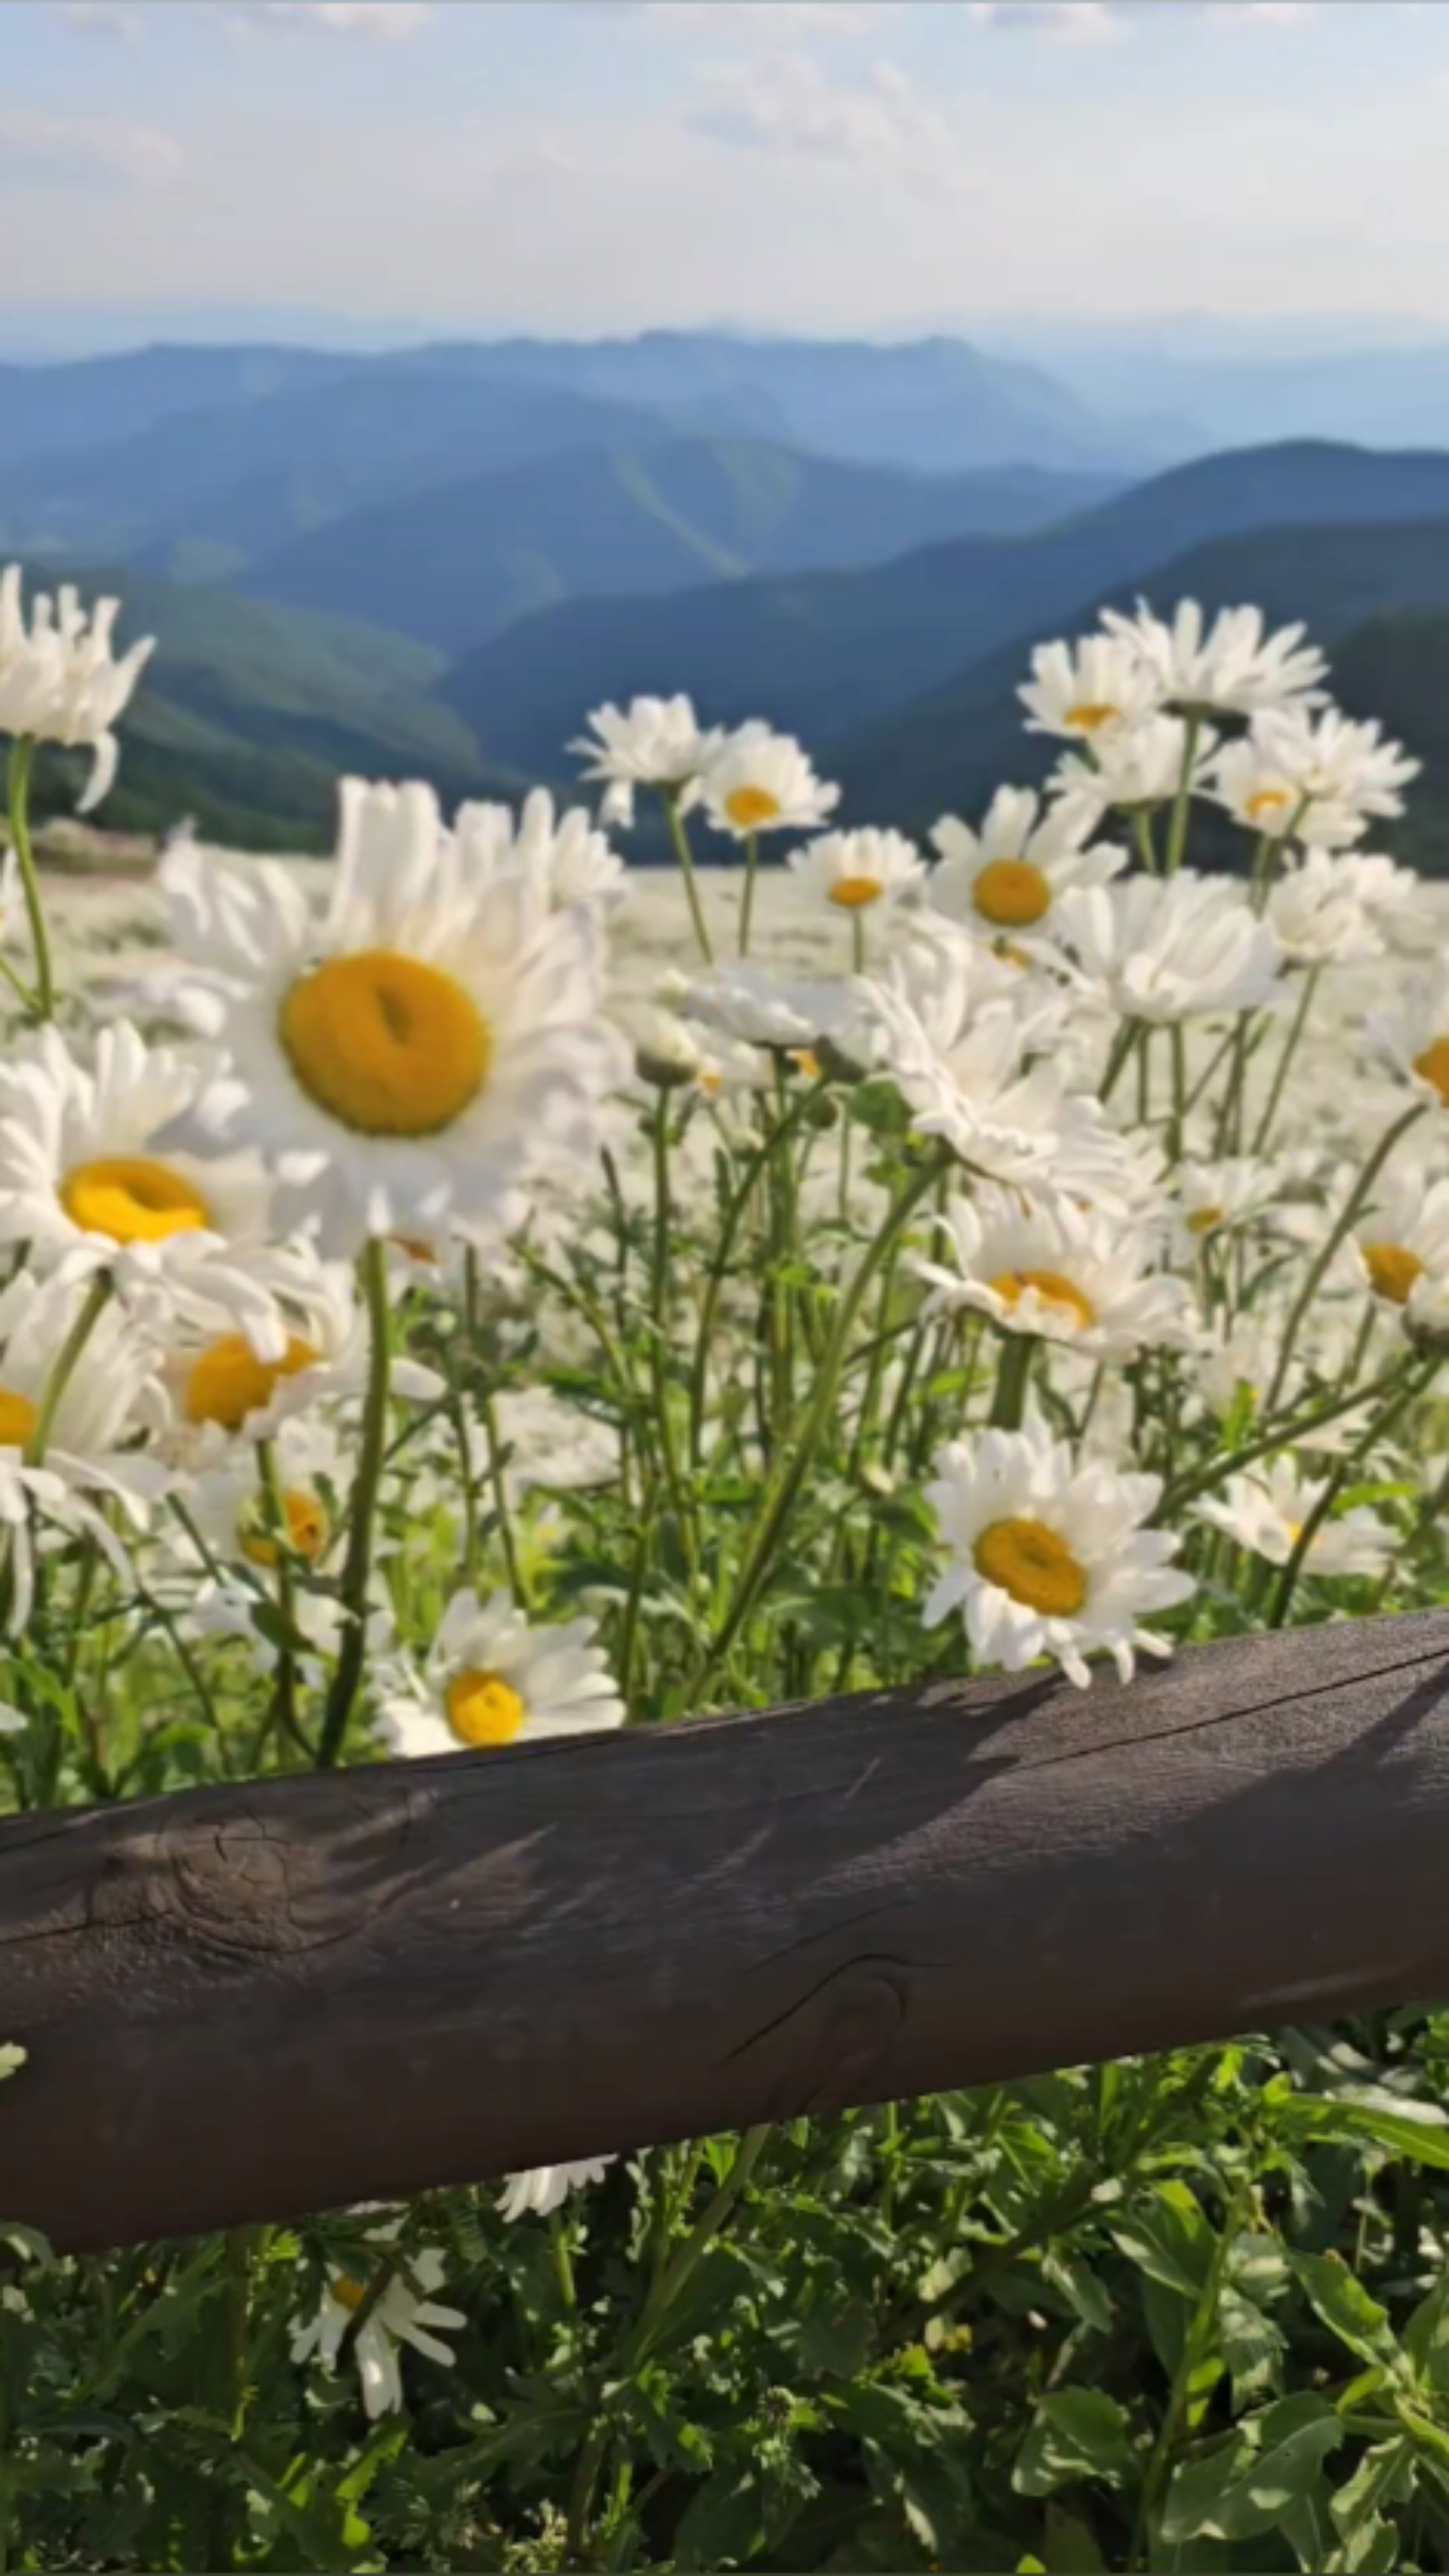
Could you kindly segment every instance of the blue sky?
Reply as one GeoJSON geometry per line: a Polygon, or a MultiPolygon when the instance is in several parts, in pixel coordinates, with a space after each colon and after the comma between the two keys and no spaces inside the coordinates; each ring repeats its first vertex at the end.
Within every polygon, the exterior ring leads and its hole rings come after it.
{"type": "Polygon", "coordinates": [[[1034,314],[1142,317],[1193,308],[1246,316],[1375,312],[1449,322],[1449,7],[1427,0],[558,0],[6,0],[0,11],[0,217],[10,244],[8,310],[265,310],[394,319],[409,325],[595,331],[724,319],[779,328],[877,330],[1034,314]]]}

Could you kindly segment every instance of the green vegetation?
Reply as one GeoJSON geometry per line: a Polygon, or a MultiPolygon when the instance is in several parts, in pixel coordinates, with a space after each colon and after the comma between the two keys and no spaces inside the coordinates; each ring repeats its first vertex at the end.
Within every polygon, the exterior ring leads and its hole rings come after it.
{"type": "MultiPolygon", "coordinates": [[[[240,598],[229,592],[182,585],[128,569],[81,577],[86,592],[118,587],[124,593],[123,636],[152,631],[159,642],[128,720],[124,760],[102,819],[119,830],[161,832],[188,814],[205,834],[251,847],[321,847],[330,839],[338,771],[425,776],[448,798],[510,791],[509,777],[488,769],[469,727],[429,693],[443,663],[418,642],[343,619],[240,598]]],[[[48,762],[41,771],[41,791],[57,811],[66,803],[67,783],[48,762]]]]}

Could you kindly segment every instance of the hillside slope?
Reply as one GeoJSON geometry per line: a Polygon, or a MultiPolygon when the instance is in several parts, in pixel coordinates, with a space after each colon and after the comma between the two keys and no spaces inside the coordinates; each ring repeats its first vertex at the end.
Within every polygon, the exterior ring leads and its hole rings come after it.
{"type": "Polygon", "coordinates": [[[844,737],[912,704],[1005,643],[1046,634],[1118,583],[1134,583],[1197,544],[1255,528],[1403,520],[1449,512],[1449,453],[1386,455],[1337,446],[1296,443],[1215,456],[1175,469],[1062,526],[1012,540],[965,539],[920,550],[869,569],[713,586],[658,600],[603,599],[542,611],[457,663],[441,692],[513,764],[550,772],[589,707],[638,692],[690,691],[712,720],[736,722],[758,714],[816,741],[844,737]]]}
{"type": "MultiPolygon", "coordinates": [[[[188,813],[210,834],[250,846],[313,846],[330,832],[338,771],[429,776],[446,796],[508,791],[513,782],[486,764],[470,729],[428,693],[441,661],[424,646],[356,623],[178,585],[155,576],[102,571],[77,575],[87,596],[118,587],[123,591],[122,639],[153,632],[158,643],[124,721],[121,772],[100,818],[118,828],[158,832],[188,813]]],[[[52,759],[39,772],[44,803],[63,807],[67,790],[52,759]]]]}
{"type": "Polygon", "coordinates": [[[533,611],[593,596],[647,596],[758,572],[875,562],[945,534],[1038,526],[1102,499],[1105,478],[1005,468],[973,475],[929,477],[815,457],[758,441],[661,437],[545,457],[541,462],[450,483],[332,521],[257,565],[243,584],[251,593],[369,618],[460,654],[533,611]]]}
{"type": "Polygon", "coordinates": [[[46,455],[0,471],[0,546],[64,558],[117,559],[145,552],[160,570],[215,577],[239,570],[306,531],[356,509],[434,484],[511,467],[603,441],[647,441],[667,434],[647,410],[550,388],[518,387],[418,370],[405,374],[369,373],[340,386],[329,380],[252,401],[177,413],[108,443],[46,455]]]}
{"type": "Polygon", "coordinates": [[[718,403],[764,405],[789,439],[820,452],[857,461],[902,464],[926,471],[951,472],[1028,461],[1053,467],[1131,472],[1149,462],[1118,432],[1109,428],[1044,368],[988,356],[960,338],[940,336],[894,345],[655,330],[628,340],[582,342],[532,340],[436,345],[389,360],[393,366],[466,367],[497,382],[548,384],[673,412],[688,405],[695,421],[718,417],[718,403]]]}
{"type": "Polygon", "coordinates": [[[0,464],[111,443],[177,413],[225,405],[245,409],[288,390],[339,385],[366,362],[347,356],[279,346],[157,346],[132,352],[39,365],[0,364],[0,464]]]}
{"type": "MultiPolygon", "coordinates": [[[[1408,610],[1449,610],[1449,518],[1396,524],[1256,531],[1198,547],[1155,569],[1145,588],[1159,613],[1192,596],[1210,611],[1252,600],[1274,624],[1301,619],[1327,648],[1366,619],[1408,610]]],[[[1028,631],[891,718],[824,746],[821,761],[844,788],[852,811],[920,829],[948,809],[969,812],[1006,778],[1030,784],[1050,767],[1060,747],[1048,737],[1024,734],[1016,686],[1026,675],[1035,634],[1028,631]]],[[[1089,631],[1106,605],[1131,608],[1139,585],[1129,580],[1081,602],[1061,624],[1069,634],[1089,631]]],[[[1402,699],[1410,665],[1401,650],[1389,665],[1396,693],[1402,699]]],[[[1396,731],[1395,719],[1359,685],[1360,713],[1380,715],[1396,731]]],[[[1344,686],[1339,653],[1331,650],[1334,688],[1344,686]]],[[[1389,616],[1396,635],[1421,621],[1389,616]]],[[[1427,688],[1416,702],[1416,715],[1430,702],[1427,688]]]]}

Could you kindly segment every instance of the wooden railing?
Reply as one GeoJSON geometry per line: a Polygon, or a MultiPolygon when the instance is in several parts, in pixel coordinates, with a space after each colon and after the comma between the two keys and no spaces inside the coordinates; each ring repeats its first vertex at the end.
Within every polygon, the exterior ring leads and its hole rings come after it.
{"type": "Polygon", "coordinates": [[[65,2248],[101,2248],[481,2179],[510,2169],[1449,1993],[1449,1613],[1316,1627],[1193,1650],[1124,1689],[1101,1677],[1087,1696],[1046,1678],[873,1693],[811,1707],[537,1747],[203,1790],[135,1804],[34,1814],[0,1826],[0,2040],[23,2043],[29,2061],[0,2091],[0,2219],[34,2222],[65,2248]]]}

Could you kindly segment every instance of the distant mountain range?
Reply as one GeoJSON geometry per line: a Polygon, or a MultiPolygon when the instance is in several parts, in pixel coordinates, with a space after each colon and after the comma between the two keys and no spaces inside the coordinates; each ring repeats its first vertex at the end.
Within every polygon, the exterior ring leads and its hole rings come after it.
{"type": "Polygon", "coordinates": [[[615,594],[641,598],[754,574],[876,563],[927,542],[983,530],[999,535],[1041,527],[1099,501],[1118,487],[1112,478],[1023,467],[931,476],[813,456],[756,440],[659,437],[567,451],[430,489],[328,522],[260,561],[241,585],[257,596],[366,617],[458,655],[544,607],[567,619],[582,600],[615,594]]]}
{"type": "Polygon", "coordinates": [[[685,688],[712,722],[762,715],[802,736],[845,788],[847,816],[923,827],[945,808],[977,805],[1001,777],[1038,775],[1052,749],[1021,734],[1015,691],[1034,641],[1091,626],[1103,603],[1197,595],[1209,608],[1256,599],[1276,619],[1302,616],[1334,650],[1345,701],[1400,727],[1439,780],[1425,810],[1449,814],[1449,702],[1415,675],[1449,673],[1449,352],[1380,348],[1350,382],[1338,361],[1308,353],[1282,362],[1181,337],[1154,376],[1132,348],[1065,334],[1062,373],[939,335],[896,346],[755,339],[724,332],[647,333],[635,341],[446,343],[363,356],[292,348],[159,348],[63,365],[0,368],[0,545],[44,580],[81,565],[87,587],[122,591],[126,632],[155,631],[161,644],[131,715],[110,820],[157,829],[185,810],[216,836],[286,847],[326,833],[338,770],[426,774],[448,798],[573,779],[563,747],[602,700],[685,688]],[[1153,471],[1153,450],[1200,434],[1169,419],[1191,370],[1221,390],[1237,368],[1242,402],[1330,412],[1350,395],[1379,421],[1410,386],[1435,444],[1389,450],[1303,437],[1216,449],[1153,471]]]}
{"type": "MultiPolygon", "coordinates": [[[[1102,595],[1138,583],[1194,546],[1252,530],[1419,519],[1449,513],[1449,454],[1380,455],[1341,447],[1298,443],[1201,460],[1158,477],[1053,529],[1013,539],[971,538],[918,550],[865,570],[711,586],[662,599],[582,600],[529,617],[455,665],[441,691],[507,765],[550,773],[587,707],[640,692],[689,691],[716,722],[762,714],[818,745],[842,740],[941,691],[968,692],[975,667],[1005,644],[1023,656],[1031,640],[1089,618],[1102,595]]],[[[1259,595],[1251,564],[1244,561],[1245,597],[1259,595]]]]}
{"type": "MultiPolygon", "coordinates": [[[[161,832],[187,814],[206,835],[246,848],[322,847],[331,840],[340,773],[429,776],[447,800],[479,795],[516,796],[525,782],[484,762],[470,727],[431,692],[445,666],[441,656],[407,638],[339,618],[242,599],[228,592],[177,585],[151,573],[125,572],[122,641],[149,631],[159,640],[124,723],[120,774],[99,819],[116,829],[161,832]]],[[[38,765],[37,811],[66,810],[63,770],[84,776],[84,764],[48,757],[38,765]]],[[[81,567],[74,575],[88,597],[106,588],[109,575],[81,567]]]]}
{"type": "MultiPolygon", "coordinates": [[[[1143,584],[1159,612],[1190,596],[1211,612],[1252,600],[1274,624],[1302,619],[1315,639],[1332,650],[1334,692],[1359,715],[1373,715],[1397,731],[1407,703],[1406,729],[1416,750],[1428,739],[1432,701],[1426,688],[1409,702],[1408,670],[1373,650],[1369,664],[1391,682],[1379,699],[1371,694],[1360,648],[1369,626],[1411,627],[1421,622],[1400,612],[1439,610],[1449,632],[1449,505],[1444,516],[1404,523],[1275,527],[1215,539],[1154,567],[1143,584]]],[[[1062,746],[1045,736],[1026,734],[1017,693],[1036,635],[1024,633],[901,711],[820,748],[821,765],[843,785],[850,807],[919,831],[950,809],[969,814],[1004,780],[1031,785],[1044,776],[1062,746]]],[[[1132,607],[1139,583],[1127,578],[1079,600],[1060,628],[1076,634],[1097,624],[1103,606],[1132,607]]],[[[1449,703],[1441,699],[1433,727],[1449,752],[1449,703]]]]}

